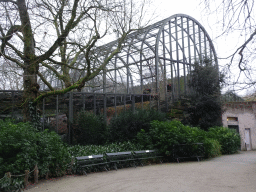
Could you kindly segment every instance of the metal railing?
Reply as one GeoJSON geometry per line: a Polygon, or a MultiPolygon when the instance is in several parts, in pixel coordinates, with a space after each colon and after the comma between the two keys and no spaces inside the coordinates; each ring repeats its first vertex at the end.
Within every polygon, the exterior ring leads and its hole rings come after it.
{"type": "MultiPolygon", "coordinates": [[[[74,92],[69,92],[62,95],[56,95],[45,98],[40,102],[38,103],[38,107],[41,112],[41,121],[43,130],[50,127],[55,130],[59,134],[66,134],[70,135],[70,127],[74,121],[74,119],[80,111],[89,111],[97,115],[103,115],[106,121],[112,116],[116,116],[118,112],[125,111],[129,109],[133,111],[137,108],[146,108],[150,109],[154,108],[159,109],[158,95],[144,94],[132,94],[96,93],[74,92]]],[[[0,90],[0,118],[12,118],[17,120],[22,121],[22,91],[15,91],[11,90],[7,91],[0,90]]]]}

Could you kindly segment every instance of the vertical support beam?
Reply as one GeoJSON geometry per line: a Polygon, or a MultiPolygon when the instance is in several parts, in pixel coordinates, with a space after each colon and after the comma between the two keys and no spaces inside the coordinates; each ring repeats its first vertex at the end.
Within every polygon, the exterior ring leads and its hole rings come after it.
{"type": "Polygon", "coordinates": [[[174,84],[173,69],[173,59],[172,52],[173,54],[172,43],[172,34],[171,27],[171,23],[169,20],[169,40],[170,46],[169,44],[170,48],[170,58],[171,62],[170,60],[171,75],[171,87],[172,85],[171,89],[173,90],[171,90],[172,98],[172,102],[174,102],[174,84]]]}
{"type": "Polygon", "coordinates": [[[194,46],[194,60],[196,61],[197,60],[196,51],[196,43],[195,30],[195,23],[193,20],[193,32],[194,46]]]}
{"type": "Polygon", "coordinates": [[[134,114],[135,110],[135,95],[133,94],[131,95],[132,99],[132,111],[134,114]]]}
{"type": "Polygon", "coordinates": [[[178,83],[177,87],[178,93],[178,97],[180,97],[180,78],[179,63],[179,54],[178,39],[178,31],[177,27],[178,27],[177,17],[175,17],[175,31],[176,45],[176,49],[177,65],[177,79],[178,83]]]}
{"type": "Polygon", "coordinates": [[[139,96],[141,97],[141,107],[143,110],[143,99],[144,95],[139,96]]]}
{"type": "Polygon", "coordinates": [[[117,56],[115,56],[114,69],[115,69],[114,72],[114,93],[117,93],[117,69],[116,71],[117,65],[116,66],[117,62],[117,56]]]}
{"type": "Polygon", "coordinates": [[[12,108],[11,117],[14,118],[14,91],[11,92],[12,98],[12,108]]]}
{"type": "Polygon", "coordinates": [[[210,54],[210,58],[212,62],[213,60],[213,53],[212,55],[213,50],[210,43],[209,44],[210,54]]]}
{"type": "Polygon", "coordinates": [[[198,26],[199,40],[199,58],[201,63],[202,61],[203,58],[202,57],[202,45],[201,32],[199,24],[198,26]]]}
{"type": "Polygon", "coordinates": [[[44,132],[45,122],[45,98],[43,98],[43,108],[42,106],[43,110],[43,130],[44,132]]]}
{"type": "Polygon", "coordinates": [[[129,56],[130,52],[129,51],[126,58],[126,62],[127,76],[127,93],[128,95],[130,91],[129,90],[129,65],[128,67],[129,60],[129,56]]]}
{"type": "Polygon", "coordinates": [[[96,94],[94,92],[93,97],[93,107],[94,115],[96,115],[96,94]]]}
{"type": "Polygon", "coordinates": [[[207,52],[207,44],[206,39],[207,41],[206,34],[207,33],[203,32],[204,36],[204,53],[205,51],[204,56],[206,59],[208,57],[207,52]]]}
{"type": "Polygon", "coordinates": [[[107,96],[108,95],[104,94],[104,102],[103,113],[105,121],[107,120],[107,96]]]}
{"type": "Polygon", "coordinates": [[[152,95],[150,94],[149,98],[150,96],[150,111],[152,108],[152,95]]]}
{"type": "Polygon", "coordinates": [[[73,117],[73,92],[70,92],[69,95],[69,144],[72,144],[72,131],[73,117]]]}
{"type": "Polygon", "coordinates": [[[106,93],[106,66],[103,70],[103,93],[106,93]]]}
{"type": "MultiPolygon", "coordinates": [[[[142,61],[142,50],[140,50],[140,81],[141,87],[140,85],[141,89],[140,93],[141,92],[142,95],[143,93],[143,79],[142,68],[143,70],[142,61]]],[[[146,60],[145,62],[147,62],[146,60]]]]}
{"type": "Polygon", "coordinates": [[[82,97],[83,107],[83,111],[85,111],[85,93],[82,93],[82,97]]]}
{"type": "Polygon", "coordinates": [[[58,114],[59,106],[58,108],[59,104],[59,95],[57,95],[56,98],[56,131],[58,135],[58,126],[59,128],[58,124],[59,118],[58,119],[58,114]]]}
{"type": "MultiPolygon", "coordinates": [[[[191,70],[192,63],[191,56],[191,51],[190,36],[190,29],[189,20],[187,17],[187,36],[188,34],[187,38],[188,44],[188,49],[189,63],[189,69],[188,74],[190,74],[191,70]]],[[[190,88],[189,91],[190,93],[190,88]]]]}
{"type": "Polygon", "coordinates": [[[166,58],[165,47],[165,43],[164,28],[162,31],[162,35],[163,51],[163,59],[164,69],[163,74],[164,72],[163,76],[164,80],[163,84],[164,82],[164,88],[165,104],[166,112],[168,112],[168,100],[167,89],[167,85],[166,80],[167,82],[166,77],[166,58]]]}
{"type": "Polygon", "coordinates": [[[44,132],[44,128],[45,114],[45,98],[43,98],[43,130],[44,132]]]}
{"type": "Polygon", "coordinates": [[[182,53],[183,59],[183,72],[184,78],[183,76],[184,80],[184,86],[183,84],[184,88],[184,93],[186,96],[187,92],[187,88],[186,87],[187,85],[186,78],[187,80],[186,75],[186,67],[185,62],[186,60],[185,55],[186,57],[184,42],[184,28],[183,21],[183,17],[181,17],[181,22],[182,38],[182,49],[183,55],[182,53]]]}
{"type": "Polygon", "coordinates": [[[117,105],[116,98],[116,94],[114,94],[114,102],[115,114],[115,118],[117,115],[117,105]]]}
{"type": "Polygon", "coordinates": [[[124,110],[126,113],[126,99],[127,95],[126,94],[122,95],[124,96],[124,110]]]}
{"type": "Polygon", "coordinates": [[[128,95],[130,91],[129,90],[129,67],[127,65],[127,93],[128,95]]]}

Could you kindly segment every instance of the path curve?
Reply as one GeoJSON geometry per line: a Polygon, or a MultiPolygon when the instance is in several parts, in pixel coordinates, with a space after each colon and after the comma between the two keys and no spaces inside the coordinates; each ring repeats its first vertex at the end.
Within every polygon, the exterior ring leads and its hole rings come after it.
{"type": "Polygon", "coordinates": [[[54,180],[42,181],[39,184],[29,187],[28,192],[88,192],[139,192],[192,192],[242,192],[256,192],[256,151],[244,151],[231,155],[226,155],[212,159],[198,162],[166,163],[141,167],[120,169],[116,171],[93,173],[88,174],[88,176],[68,176],[54,180]]]}

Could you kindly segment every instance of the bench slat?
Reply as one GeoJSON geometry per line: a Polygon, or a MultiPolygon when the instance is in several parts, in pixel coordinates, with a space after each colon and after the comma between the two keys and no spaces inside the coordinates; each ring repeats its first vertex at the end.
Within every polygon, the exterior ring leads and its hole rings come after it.
{"type": "Polygon", "coordinates": [[[77,164],[77,168],[76,171],[80,170],[81,171],[87,175],[86,169],[89,169],[90,172],[92,168],[98,168],[103,169],[107,171],[107,167],[106,167],[108,163],[104,160],[102,153],[101,155],[92,155],[88,156],[76,157],[77,164]]]}

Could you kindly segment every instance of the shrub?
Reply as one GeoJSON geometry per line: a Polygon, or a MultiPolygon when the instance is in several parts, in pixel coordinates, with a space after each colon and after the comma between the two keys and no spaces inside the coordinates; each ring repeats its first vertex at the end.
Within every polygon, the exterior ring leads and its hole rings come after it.
{"type": "Polygon", "coordinates": [[[114,152],[131,151],[141,150],[142,148],[142,146],[136,143],[133,143],[129,141],[125,142],[121,142],[123,143],[117,142],[119,143],[114,143],[103,145],[88,145],[86,146],[76,145],[68,147],[68,150],[71,155],[75,157],[80,156],[84,156],[101,154],[114,152]]]}
{"type": "Polygon", "coordinates": [[[231,129],[224,127],[214,127],[209,129],[208,136],[210,138],[212,138],[216,140],[220,143],[221,147],[221,153],[224,154],[232,154],[237,152],[240,147],[241,141],[240,135],[233,129],[231,129]]]}
{"type": "Polygon", "coordinates": [[[221,146],[218,140],[212,138],[208,138],[208,134],[207,132],[196,127],[191,127],[183,125],[181,122],[173,120],[174,121],[166,122],[152,121],[150,129],[147,133],[145,130],[141,130],[137,135],[137,142],[143,146],[143,148],[157,148],[161,152],[167,156],[171,156],[173,153],[173,145],[181,144],[204,143],[205,158],[214,157],[221,155],[221,146]]]}
{"type": "Polygon", "coordinates": [[[162,113],[152,109],[153,110],[138,109],[134,112],[131,111],[133,110],[129,110],[125,112],[120,113],[117,117],[113,117],[110,122],[109,129],[109,142],[121,142],[135,139],[138,132],[142,129],[148,131],[150,127],[150,122],[154,120],[164,121],[165,119],[165,114],[162,113]]]}
{"type": "Polygon", "coordinates": [[[204,142],[205,158],[211,158],[216,157],[220,155],[221,155],[221,147],[220,143],[216,140],[215,139],[205,138],[204,142]]]}
{"type": "Polygon", "coordinates": [[[190,94],[185,97],[187,97],[186,102],[184,113],[186,117],[183,122],[192,126],[196,126],[202,129],[207,130],[211,127],[216,126],[220,126],[222,123],[221,116],[222,108],[222,104],[220,99],[220,95],[221,85],[224,85],[224,74],[219,72],[218,68],[213,64],[211,59],[207,57],[203,59],[194,63],[193,69],[190,73],[190,79],[188,82],[188,87],[193,90],[190,94]]]}
{"type": "Polygon", "coordinates": [[[191,127],[183,125],[180,121],[161,122],[157,121],[153,121],[149,131],[141,130],[137,135],[137,142],[145,148],[156,148],[168,156],[172,155],[173,149],[173,145],[178,144],[204,143],[205,155],[206,158],[210,157],[214,157],[218,156],[222,154],[231,154],[236,152],[240,147],[240,136],[235,130],[221,127],[210,128],[208,132],[195,127],[191,127]]]}
{"type": "Polygon", "coordinates": [[[77,119],[75,123],[74,130],[75,135],[74,136],[77,144],[86,145],[100,145],[105,143],[107,138],[106,136],[107,132],[105,120],[104,120],[103,116],[97,116],[90,112],[87,112],[83,111],[85,112],[80,112],[77,119]]]}
{"type": "Polygon", "coordinates": [[[24,170],[32,170],[37,163],[39,169],[39,173],[42,177],[47,173],[54,176],[60,176],[64,174],[70,160],[70,156],[66,148],[60,138],[56,133],[46,130],[42,132],[37,131],[28,123],[20,123],[16,124],[9,120],[5,121],[0,120],[0,155],[1,153],[0,162],[0,178],[3,177],[6,172],[10,172],[15,175],[24,174],[24,170]]]}
{"type": "Polygon", "coordinates": [[[200,130],[199,128],[186,126],[181,123],[181,122],[173,120],[174,121],[168,121],[164,122],[156,121],[151,122],[151,126],[149,131],[147,133],[145,130],[141,130],[137,135],[137,139],[138,143],[143,145],[143,147],[157,148],[161,152],[168,156],[172,155],[173,151],[173,145],[178,144],[188,144],[201,142],[203,141],[205,136],[204,131],[200,130]]]}
{"type": "Polygon", "coordinates": [[[54,132],[50,132],[49,130],[45,130],[45,131],[37,133],[37,154],[39,158],[38,163],[38,167],[41,172],[41,175],[49,174],[49,176],[60,176],[65,175],[66,171],[67,168],[71,160],[71,156],[68,152],[67,148],[61,139],[59,135],[54,132]]]}

